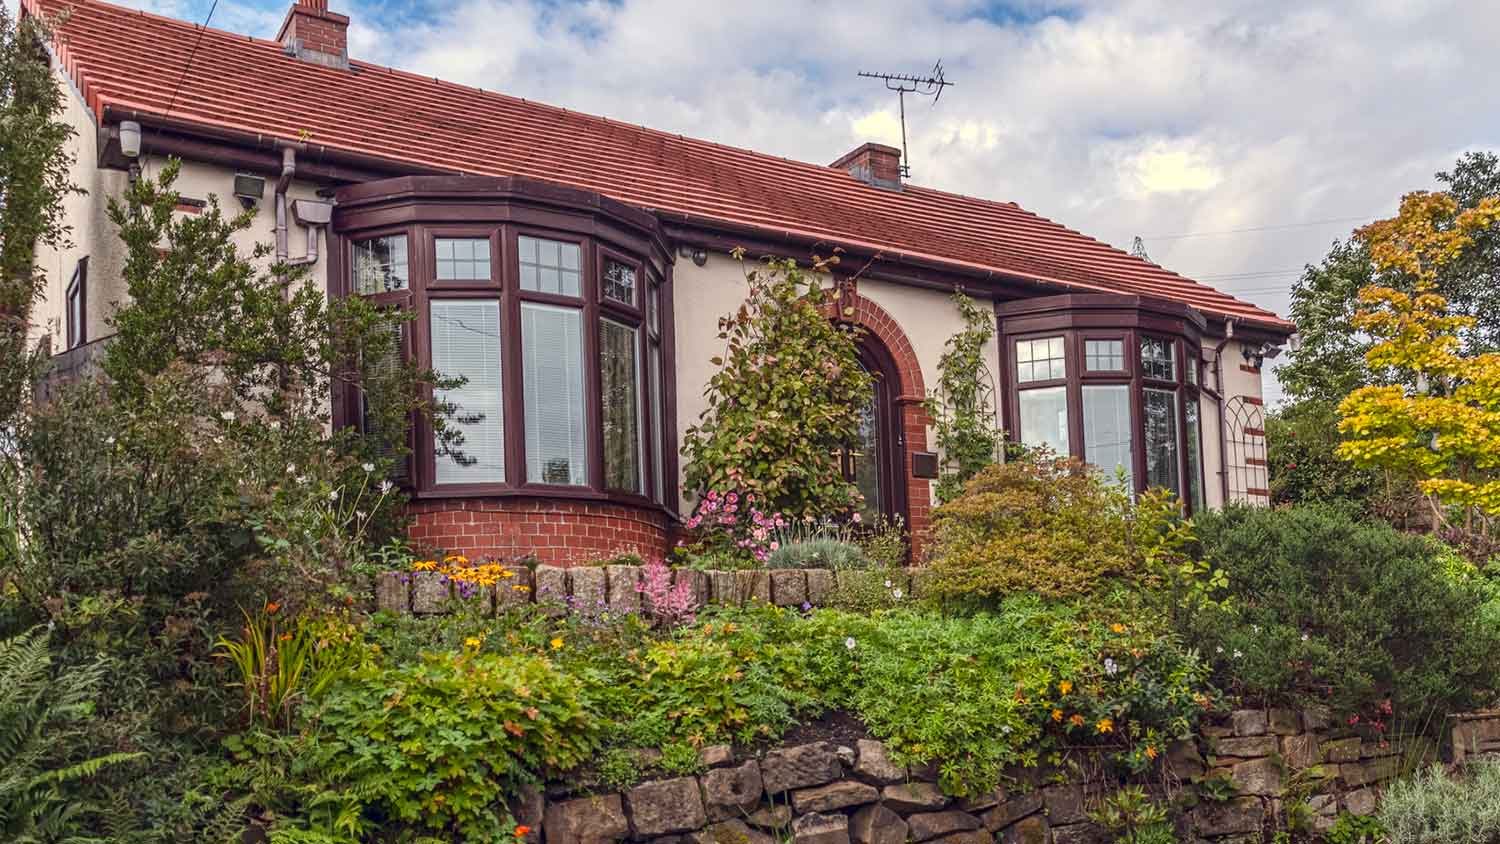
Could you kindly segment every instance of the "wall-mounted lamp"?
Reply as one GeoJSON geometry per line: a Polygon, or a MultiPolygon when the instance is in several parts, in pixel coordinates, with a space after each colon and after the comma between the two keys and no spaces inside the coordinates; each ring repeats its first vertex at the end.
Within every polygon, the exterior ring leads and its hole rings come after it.
{"type": "Polygon", "coordinates": [[[680,257],[687,258],[691,260],[696,266],[703,267],[706,263],[708,255],[706,250],[702,248],[683,245],[679,247],[678,253],[680,257]]]}
{"type": "Polygon", "coordinates": [[[139,157],[141,150],[142,133],[140,124],[135,121],[122,121],[119,125],[119,141],[121,154],[126,158],[135,159],[139,157]]]}
{"type": "Polygon", "coordinates": [[[1258,347],[1252,347],[1248,345],[1242,347],[1242,354],[1247,364],[1259,370],[1266,359],[1273,359],[1282,353],[1281,347],[1270,343],[1265,343],[1258,347]]]}
{"type": "Polygon", "coordinates": [[[253,207],[264,197],[265,178],[253,174],[243,173],[235,173],[233,187],[233,194],[247,210],[253,207]]]}

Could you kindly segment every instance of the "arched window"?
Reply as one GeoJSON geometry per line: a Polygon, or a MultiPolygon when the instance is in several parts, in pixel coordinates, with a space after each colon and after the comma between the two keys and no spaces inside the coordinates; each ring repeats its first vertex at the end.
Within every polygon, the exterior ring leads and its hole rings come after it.
{"type": "Polygon", "coordinates": [[[870,401],[861,410],[861,443],[843,455],[845,478],[857,486],[864,500],[859,512],[867,522],[878,516],[906,519],[904,460],[904,448],[900,410],[895,401],[899,383],[896,367],[892,356],[877,339],[867,334],[860,338],[859,363],[873,377],[874,384],[870,401]]]}

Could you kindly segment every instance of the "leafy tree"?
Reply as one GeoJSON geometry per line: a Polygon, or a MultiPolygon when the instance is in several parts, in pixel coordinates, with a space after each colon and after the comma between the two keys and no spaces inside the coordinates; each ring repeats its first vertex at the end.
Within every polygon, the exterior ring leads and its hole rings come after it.
{"type": "Polygon", "coordinates": [[[821,518],[845,514],[855,507],[859,492],[842,474],[841,453],[859,443],[861,411],[871,398],[872,378],[858,363],[855,328],[829,320],[830,290],[822,286],[817,275],[837,260],[816,261],[808,271],[791,261],[770,260],[746,273],[749,295],[736,312],[719,319],[719,338],[726,342],[726,353],[711,360],[719,368],[705,389],[708,405],[697,424],[687,429],[683,449],[688,461],[684,476],[688,488],[701,494],[714,490],[754,494],[762,511],[778,511],[789,517],[821,518]]]}
{"type": "Polygon", "coordinates": [[[75,131],[62,118],[63,101],[42,46],[47,35],[46,24],[34,17],[15,23],[6,7],[0,9],[0,428],[6,425],[19,410],[41,363],[40,354],[28,348],[28,332],[34,304],[46,277],[35,264],[35,251],[38,246],[65,247],[69,237],[62,202],[68,195],[81,192],[68,178],[73,157],[67,146],[75,131]]]}
{"type": "Polygon", "coordinates": [[[996,461],[1001,439],[996,422],[993,376],[988,367],[985,348],[996,332],[994,315],[979,306],[961,290],[951,297],[966,326],[949,339],[939,363],[939,386],[926,401],[926,408],[933,421],[937,444],[946,464],[935,486],[939,502],[952,500],[962,493],[964,484],[982,469],[996,461]]]}

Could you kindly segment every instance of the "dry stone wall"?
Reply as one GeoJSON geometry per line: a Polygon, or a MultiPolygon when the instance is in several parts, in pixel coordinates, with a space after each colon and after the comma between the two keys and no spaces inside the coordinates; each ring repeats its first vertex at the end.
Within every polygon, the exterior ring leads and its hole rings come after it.
{"type": "MultiPolygon", "coordinates": [[[[616,793],[578,793],[568,783],[554,783],[537,795],[519,821],[533,827],[533,841],[548,844],[602,844],[613,841],[661,844],[894,844],[1104,844],[1111,836],[1091,821],[1088,813],[1120,784],[1097,772],[1110,769],[1104,759],[1082,754],[1066,770],[1016,769],[1002,786],[984,795],[957,798],[939,788],[935,765],[913,770],[894,763],[884,743],[862,738],[849,745],[823,742],[776,748],[753,755],[737,754],[728,746],[706,747],[699,756],[706,769],[699,775],[647,781],[616,793]]],[[[1373,741],[1331,725],[1322,713],[1276,709],[1236,711],[1204,726],[1196,740],[1171,747],[1160,775],[1148,788],[1159,798],[1185,808],[1178,817],[1178,841],[1232,844],[1266,841],[1284,825],[1290,801],[1304,802],[1315,827],[1326,831],[1341,810],[1362,816],[1374,812],[1382,785],[1409,766],[1434,757],[1437,749],[1427,740],[1373,741]],[[1234,784],[1234,794],[1216,802],[1197,783],[1219,776],[1234,784]]]]}

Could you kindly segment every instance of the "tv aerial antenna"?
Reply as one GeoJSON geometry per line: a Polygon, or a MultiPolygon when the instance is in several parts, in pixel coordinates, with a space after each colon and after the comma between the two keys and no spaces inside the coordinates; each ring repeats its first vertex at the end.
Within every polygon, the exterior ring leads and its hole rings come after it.
{"type": "Polygon", "coordinates": [[[932,105],[936,104],[944,88],[955,84],[945,78],[941,60],[939,60],[928,75],[922,76],[859,71],[858,77],[878,79],[884,82],[887,89],[898,93],[902,142],[902,158],[899,172],[904,179],[910,177],[909,157],[905,119],[904,98],[908,92],[932,98],[932,105]]]}

